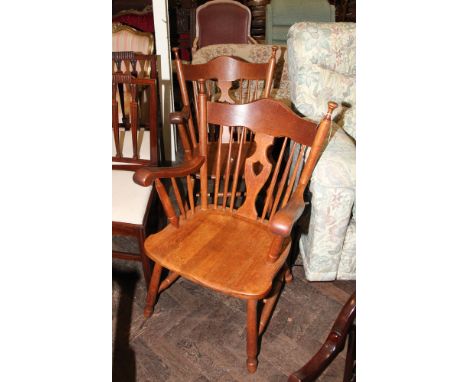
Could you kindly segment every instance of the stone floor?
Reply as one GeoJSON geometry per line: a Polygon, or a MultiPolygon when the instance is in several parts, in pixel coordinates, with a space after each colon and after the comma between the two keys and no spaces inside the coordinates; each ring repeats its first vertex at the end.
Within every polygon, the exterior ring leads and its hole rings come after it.
{"type": "MultiPolygon", "coordinates": [[[[293,267],[294,281],[284,288],[266,331],[260,340],[257,372],[251,376],[247,373],[245,365],[245,333],[246,307],[243,301],[216,293],[181,279],[161,294],[153,316],[145,322],[143,312],[146,291],[139,263],[113,260],[112,316],[113,340],[113,380],[126,382],[141,381],[287,381],[287,376],[302,366],[319,348],[327,336],[337,314],[355,288],[355,281],[311,282],[306,281],[303,269],[300,265],[293,267]]],[[[319,381],[341,381],[344,367],[344,351],[330,366],[319,381]]],[[[114,247],[131,247],[135,245],[124,238],[114,239],[114,247]]]]}

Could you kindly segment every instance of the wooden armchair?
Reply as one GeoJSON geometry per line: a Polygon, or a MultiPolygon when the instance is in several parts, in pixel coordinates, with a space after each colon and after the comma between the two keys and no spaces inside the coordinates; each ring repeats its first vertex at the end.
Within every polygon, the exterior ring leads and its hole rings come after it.
{"type": "Polygon", "coordinates": [[[156,80],[148,78],[137,78],[131,75],[120,72],[112,75],[112,165],[112,235],[123,235],[136,237],[139,243],[140,251],[136,254],[130,254],[125,252],[113,251],[113,257],[124,259],[141,261],[145,278],[148,283],[151,272],[150,261],[143,253],[143,243],[146,236],[146,227],[148,219],[148,213],[153,197],[153,189],[141,187],[133,182],[133,170],[144,165],[158,165],[157,112],[157,105],[156,80]],[[147,129],[141,126],[139,116],[139,107],[137,87],[148,89],[150,109],[149,128],[147,129]],[[128,97],[130,111],[127,129],[119,123],[118,102],[119,96],[118,89],[120,85],[128,97]]]}
{"type": "Polygon", "coordinates": [[[200,121],[198,126],[199,144],[192,157],[179,167],[171,168],[148,167],[137,170],[134,177],[136,183],[149,188],[154,182],[170,224],[165,229],[147,238],[144,245],[146,253],[155,263],[148,291],[144,316],[150,318],[158,295],[180,276],[206,287],[247,301],[247,370],[252,373],[256,371],[257,363],[258,336],[262,334],[273,309],[283,282],[286,268],[285,264],[291,245],[290,232],[304,209],[303,195],[319,156],[331,124],[331,115],[337,104],[329,103],[328,112],[320,124],[304,120],[277,100],[263,99],[240,105],[207,101],[205,80],[201,80],[198,98],[200,121]],[[234,172],[231,178],[221,178],[231,161],[222,163],[221,152],[223,129],[229,132],[229,147],[233,145],[232,131],[239,129],[239,153],[247,146],[249,155],[246,159],[238,154],[232,165],[234,172]],[[209,174],[207,161],[209,144],[216,148],[214,194],[208,195],[209,174]],[[275,139],[282,139],[279,157],[275,164],[270,158],[272,145],[275,139]],[[245,179],[246,193],[239,195],[238,186],[242,172],[245,179]],[[208,140],[208,124],[215,128],[216,142],[208,140]],[[257,305],[260,300],[264,303],[259,323],[257,317],[257,305]],[[162,267],[171,271],[161,283],[162,267]],[[169,196],[166,186],[172,187],[174,205],[169,196]],[[186,183],[187,195],[181,191],[181,180],[186,183]],[[291,166],[293,156],[299,157],[295,166],[291,166]],[[253,132],[253,141],[246,139],[249,132],[253,132]],[[221,180],[225,180],[224,187],[220,186],[221,180]]]}
{"type": "MultiPolygon", "coordinates": [[[[187,159],[191,159],[199,145],[196,129],[200,119],[197,101],[202,79],[207,81],[207,98],[212,101],[241,104],[261,98],[268,98],[272,88],[273,78],[276,62],[276,47],[272,47],[271,56],[267,63],[249,63],[239,58],[224,56],[218,57],[204,64],[192,65],[183,63],[179,56],[179,49],[174,47],[175,63],[183,107],[181,112],[172,114],[172,122],[177,124],[182,146],[187,159]]],[[[229,154],[231,163],[237,154],[240,134],[235,130],[229,131],[223,130],[221,151],[222,151],[223,164],[229,154]],[[233,137],[233,142],[229,152],[228,143],[231,133],[233,137]]],[[[211,144],[217,139],[214,129],[209,126],[208,137],[209,137],[207,162],[209,174],[214,175],[215,166],[214,162],[215,156],[213,152],[215,145],[211,144]]]]}
{"type": "Polygon", "coordinates": [[[257,44],[257,41],[250,36],[251,22],[251,12],[248,7],[236,1],[230,0],[213,0],[207,2],[196,9],[195,23],[196,35],[191,52],[194,53],[200,48],[208,45],[217,44],[246,44],[248,43],[257,44]]]}
{"type": "Polygon", "coordinates": [[[356,293],[353,293],[340,312],[328,336],[326,341],[316,354],[300,369],[289,376],[288,382],[313,382],[322,374],[329,365],[345,347],[346,340],[348,340],[348,345],[343,382],[356,382],[355,366],[356,356],[356,327],[355,323],[356,311],[356,293]]]}

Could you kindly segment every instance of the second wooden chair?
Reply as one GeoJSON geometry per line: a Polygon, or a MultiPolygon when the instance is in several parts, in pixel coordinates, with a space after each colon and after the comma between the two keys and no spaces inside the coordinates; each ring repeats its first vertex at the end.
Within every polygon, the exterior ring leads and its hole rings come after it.
{"type": "MultiPolygon", "coordinates": [[[[277,46],[273,46],[270,60],[266,63],[251,63],[239,58],[227,56],[220,56],[204,64],[191,65],[183,63],[179,56],[179,48],[174,48],[176,70],[181,93],[182,111],[171,114],[171,122],[177,125],[181,142],[186,158],[190,160],[199,146],[199,138],[197,132],[197,125],[200,119],[197,100],[201,85],[201,80],[205,80],[207,96],[210,101],[240,104],[250,102],[257,99],[269,97],[273,83],[273,75],[275,70],[277,46]]],[[[239,133],[238,129],[232,129],[229,133],[227,129],[223,131],[221,151],[221,163],[226,163],[228,156],[230,162],[234,161],[238,153],[239,133]],[[232,133],[232,146],[228,145],[232,133]]],[[[208,152],[207,161],[209,174],[215,175],[214,151],[215,146],[210,143],[217,140],[213,128],[208,126],[208,152]]],[[[233,168],[229,167],[225,176],[232,174],[233,168]]],[[[242,154],[244,158],[248,154],[245,150],[242,154]]]]}

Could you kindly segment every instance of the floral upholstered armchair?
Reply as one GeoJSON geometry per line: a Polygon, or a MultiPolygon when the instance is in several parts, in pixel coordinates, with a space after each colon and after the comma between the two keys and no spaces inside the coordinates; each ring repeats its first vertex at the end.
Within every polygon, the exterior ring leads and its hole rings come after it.
{"type": "Polygon", "coordinates": [[[310,190],[312,194],[310,221],[307,228],[307,232],[302,234],[299,245],[307,279],[311,281],[322,281],[338,279],[355,279],[356,262],[355,227],[355,78],[356,71],[355,58],[355,23],[327,23],[301,22],[293,25],[289,30],[287,43],[289,83],[293,107],[303,115],[314,120],[320,120],[328,100],[337,102],[342,107],[335,111],[335,120],[327,144],[319,161],[311,181],[310,190]]]}

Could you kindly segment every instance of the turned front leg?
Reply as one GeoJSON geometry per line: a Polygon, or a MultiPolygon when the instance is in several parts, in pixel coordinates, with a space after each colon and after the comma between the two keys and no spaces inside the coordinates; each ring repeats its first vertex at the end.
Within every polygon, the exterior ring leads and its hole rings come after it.
{"type": "Polygon", "coordinates": [[[256,371],[258,362],[257,360],[258,342],[257,315],[257,300],[247,300],[247,368],[250,373],[254,373],[256,371]]]}

